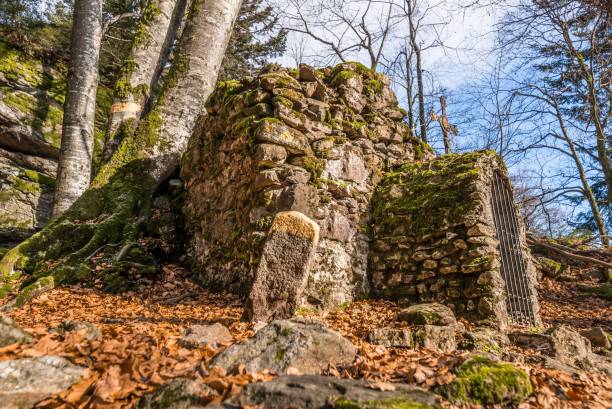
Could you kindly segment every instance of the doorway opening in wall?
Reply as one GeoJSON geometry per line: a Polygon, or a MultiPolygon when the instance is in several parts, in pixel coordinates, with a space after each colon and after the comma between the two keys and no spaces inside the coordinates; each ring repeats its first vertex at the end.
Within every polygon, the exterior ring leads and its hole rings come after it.
{"type": "Polygon", "coordinates": [[[536,322],[533,303],[533,295],[529,283],[527,264],[527,258],[521,245],[520,238],[521,233],[517,211],[509,182],[495,170],[493,178],[491,200],[493,217],[499,246],[501,266],[501,273],[506,285],[506,299],[508,314],[512,324],[524,326],[534,326],[536,322]]]}

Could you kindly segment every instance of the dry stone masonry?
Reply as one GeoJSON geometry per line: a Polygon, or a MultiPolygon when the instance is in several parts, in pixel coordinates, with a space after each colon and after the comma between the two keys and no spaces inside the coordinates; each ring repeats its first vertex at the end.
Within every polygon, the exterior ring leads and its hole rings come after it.
{"type": "Polygon", "coordinates": [[[410,162],[432,156],[430,148],[411,136],[402,120],[404,116],[389,85],[389,79],[356,63],[344,63],[332,69],[315,70],[307,66],[292,71],[272,66],[257,78],[247,78],[239,82],[221,83],[208,102],[208,114],[194,134],[182,166],[182,176],[188,193],[184,210],[192,236],[191,250],[199,280],[212,287],[248,295],[254,282],[269,228],[276,214],[285,211],[299,211],[320,226],[320,238],[301,299],[300,305],[329,307],[368,295],[367,259],[369,250],[370,199],[384,172],[406,161],[410,162]]]}
{"type": "MultiPolygon", "coordinates": [[[[523,324],[521,318],[529,318],[533,326],[539,323],[535,285],[535,271],[528,256],[524,232],[521,225],[514,235],[520,246],[512,250],[523,256],[523,270],[511,268],[502,275],[503,260],[500,253],[501,235],[504,225],[496,226],[494,199],[492,189],[494,178],[499,178],[510,189],[506,172],[500,159],[492,152],[476,152],[462,155],[446,155],[425,163],[407,163],[387,174],[379,186],[373,201],[373,251],[370,258],[373,292],[380,297],[403,300],[409,304],[434,301],[453,308],[455,313],[476,322],[491,323],[504,327],[509,321],[508,313],[513,322],[523,324]],[[506,301],[510,297],[523,296],[522,310],[506,301]],[[523,278],[519,293],[512,295],[513,285],[518,278],[523,278]]],[[[512,204],[512,214],[505,214],[519,224],[516,209],[512,204]]]]}
{"type": "Polygon", "coordinates": [[[505,327],[509,322],[526,325],[539,325],[534,272],[505,168],[494,152],[478,152],[434,158],[431,148],[410,135],[387,78],[356,63],[343,63],[336,67],[316,70],[303,64],[298,71],[271,66],[256,78],[220,84],[207,103],[208,116],[201,121],[192,138],[180,172],[187,191],[184,209],[191,237],[190,249],[197,277],[208,287],[249,295],[245,318],[257,321],[289,318],[298,307],[329,308],[361,298],[376,296],[410,304],[434,302],[450,307],[454,314],[479,323],[505,327]],[[302,221],[311,234],[307,237],[285,229],[274,228],[287,214],[302,221]]]}

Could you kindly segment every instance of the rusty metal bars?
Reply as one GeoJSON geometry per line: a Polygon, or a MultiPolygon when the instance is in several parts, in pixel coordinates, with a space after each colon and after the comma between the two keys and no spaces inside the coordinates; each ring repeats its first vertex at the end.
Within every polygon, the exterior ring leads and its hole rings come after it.
{"type": "Polygon", "coordinates": [[[532,293],[530,289],[527,267],[527,260],[520,243],[520,228],[518,222],[518,218],[511,190],[497,170],[493,175],[491,202],[493,216],[500,248],[501,264],[501,273],[506,285],[507,305],[507,310],[512,324],[524,326],[535,326],[535,317],[532,302],[532,293]]]}

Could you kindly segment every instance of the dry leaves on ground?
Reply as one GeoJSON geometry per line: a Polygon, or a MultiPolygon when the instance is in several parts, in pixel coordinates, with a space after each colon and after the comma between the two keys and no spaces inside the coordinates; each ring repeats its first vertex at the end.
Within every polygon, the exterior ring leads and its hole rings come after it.
{"type": "MultiPolygon", "coordinates": [[[[36,342],[30,345],[11,345],[0,349],[0,360],[57,353],[87,368],[85,376],[69,389],[38,404],[38,408],[87,408],[114,409],[133,407],[140,397],[177,377],[191,376],[197,384],[206,385],[198,389],[202,402],[218,402],[239,392],[245,384],[272,379],[273,373],[248,373],[242,368],[235,373],[227,374],[219,368],[209,368],[208,362],[217,351],[206,348],[192,350],[179,347],[177,342],[180,332],[190,325],[219,322],[227,326],[237,342],[253,335],[251,325],[241,322],[242,301],[234,296],[208,293],[188,280],[186,271],[173,266],[164,266],[161,278],[138,291],[118,296],[91,289],[75,287],[60,287],[42,295],[10,316],[36,336],[36,342]],[[87,341],[84,332],[53,333],[48,330],[67,320],[84,321],[95,324],[102,332],[102,339],[87,341]]],[[[374,388],[389,388],[396,382],[416,384],[429,389],[453,381],[452,369],[464,360],[468,353],[460,351],[446,354],[425,350],[413,350],[375,346],[366,342],[365,337],[369,330],[387,326],[406,326],[395,319],[400,308],[393,302],[371,300],[358,302],[332,312],[304,314],[319,319],[348,338],[360,348],[360,356],[352,365],[340,368],[329,368],[328,375],[369,380],[374,388]]],[[[525,408],[612,407],[611,381],[597,372],[577,375],[531,366],[524,366],[530,373],[536,391],[521,407],[525,408]]],[[[568,319],[570,324],[586,325],[584,314],[592,300],[583,297],[573,298],[565,287],[562,298],[542,293],[544,321],[551,323],[556,319],[568,319]]],[[[446,401],[445,407],[454,407],[446,401]]],[[[605,312],[609,305],[602,304],[605,312]]]]}

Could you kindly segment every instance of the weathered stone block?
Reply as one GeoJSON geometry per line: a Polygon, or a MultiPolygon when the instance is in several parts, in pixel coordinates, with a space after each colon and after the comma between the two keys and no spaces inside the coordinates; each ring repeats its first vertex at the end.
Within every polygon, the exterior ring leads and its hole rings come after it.
{"type": "Polygon", "coordinates": [[[287,152],[285,148],[281,146],[272,144],[259,144],[256,151],[255,155],[255,159],[259,167],[274,167],[280,164],[284,163],[287,157],[287,152]]]}
{"type": "Polygon", "coordinates": [[[399,313],[398,319],[412,325],[439,325],[443,326],[456,324],[456,319],[451,309],[441,304],[433,303],[427,304],[418,304],[410,306],[399,313]]]}
{"type": "Polygon", "coordinates": [[[251,321],[269,321],[275,319],[290,318],[294,314],[300,299],[319,239],[319,226],[313,221],[303,214],[295,211],[277,213],[270,228],[253,284],[245,309],[245,318],[251,321]]]}
{"type": "Polygon", "coordinates": [[[212,363],[230,371],[243,364],[248,372],[260,372],[266,369],[274,371],[279,374],[286,374],[289,369],[304,374],[318,374],[330,365],[349,365],[354,359],[358,349],[348,340],[338,333],[327,328],[319,321],[300,319],[274,321],[257,332],[254,337],[242,343],[232,345],[215,358],[212,363]]]}
{"type": "Polygon", "coordinates": [[[379,328],[371,330],[368,334],[367,337],[368,342],[375,345],[380,345],[388,347],[397,347],[412,348],[414,345],[412,333],[409,329],[405,329],[386,327],[388,328],[379,328]]]}

